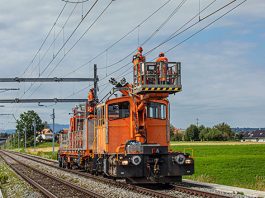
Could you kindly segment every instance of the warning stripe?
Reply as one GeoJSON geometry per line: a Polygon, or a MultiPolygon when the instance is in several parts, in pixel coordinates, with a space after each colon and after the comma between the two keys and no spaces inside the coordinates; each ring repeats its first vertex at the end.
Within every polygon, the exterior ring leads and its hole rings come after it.
{"type": "Polygon", "coordinates": [[[179,91],[182,89],[180,88],[156,88],[152,87],[154,88],[143,88],[142,91],[179,91]]]}

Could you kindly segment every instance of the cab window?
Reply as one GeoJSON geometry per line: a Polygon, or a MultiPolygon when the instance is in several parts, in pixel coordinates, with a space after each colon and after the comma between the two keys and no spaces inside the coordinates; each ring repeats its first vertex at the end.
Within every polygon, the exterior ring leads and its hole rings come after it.
{"type": "Polygon", "coordinates": [[[96,113],[97,117],[97,125],[100,126],[104,125],[105,123],[105,106],[100,106],[102,107],[98,107],[97,110],[97,115],[96,113]]]}
{"type": "Polygon", "coordinates": [[[128,102],[120,102],[122,103],[118,103],[110,104],[108,107],[108,116],[109,120],[114,120],[118,119],[127,118],[130,116],[130,103],[128,102]]]}
{"type": "Polygon", "coordinates": [[[162,119],[166,119],[166,105],[160,103],[150,102],[149,104],[148,102],[147,109],[147,117],[149,118],[162,119]]]}

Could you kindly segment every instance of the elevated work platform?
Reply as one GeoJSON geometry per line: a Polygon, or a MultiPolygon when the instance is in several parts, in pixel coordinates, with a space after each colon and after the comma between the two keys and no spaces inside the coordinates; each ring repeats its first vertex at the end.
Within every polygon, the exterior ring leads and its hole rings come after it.
{"type": "Polygon", "coordinates": [[[179,62],[170,62],[166,63],[162,62],[157,63],[155,62],[144,62],[138,64],[134,66],[134,78],[133,91],[135,94],[154,93],[167,93],[171,94],[179,92],[182,90],[181,79],[181,63],[179,62]]]}

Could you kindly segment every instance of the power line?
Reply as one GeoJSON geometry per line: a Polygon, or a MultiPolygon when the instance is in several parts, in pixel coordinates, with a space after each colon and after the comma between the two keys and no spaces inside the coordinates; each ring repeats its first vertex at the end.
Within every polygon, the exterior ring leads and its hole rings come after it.
{"type": "Polygon", "coordinates": [[[100,0],[96,0],[90,8],[86,13],[84,16],[73,31],[61,47],[57,52],[53,58],[49,63],[44,69],[41,73],[41,75],[48,69],[51,64],[62,50],[72,37],[80,26],[84,20],[92,10],[98,2],[100,0]]]}
{"type": "Polygon", "coordinates": [[[125,34],[119,39],[104,50],[91,59],[85,63],[81,65],[71,72],[68,73],[64,76],[67,76],[75,72],[84,67],[88,64],[90,63],[97,58],[104,54],[104,53],[112,48],[119,43],[128,36],[132,33],[139,27],[143,25],[145,23],[153,16],[157,13],[170,2],[173,0],[169,0],[166,2],[157,9],[141,22],[125,34]]]}
{"type": "MultiPolygon", "coordinates": [[[[215,23],[216,22],[218,21],[225,16],[240,6],[248,0],[245,0],[243,1],[223,14],[205,26],[188,37],[182,41],[170,48],[165,52],[167,53],[171,51],[177,47],[190,39],[204,30],[215,23]]],[[[123,77],[129,74],[128,72],[127,74],[123,76],[123,77]]],[[[217,10],[220,11],[220,9],[217,10]]],[[[204,16],[203,20],[205,18],[204,16]]],[[[210,15],[212,15],[211,13],[210,15]]]]}
{"type": "MultiPolygon", "coordinates": [[[[178,11],[186,2],[188,0],[182,0],[169,16],[164,20],[160,26],[140,45],[142,46],[144,45],[149,41],[164,27],[178,11]]],[[[134,50],[131,52],[123,58],[119,60],[118,61],[111,64],[106,67],[102,67],[98,69],[104,69],[115,66],[116,65],[122,62],[133,55],[135,51],[134,50]]]]}
{"type": "MultiPolygon", "coordinates": [[[[53,57],[53,59],[46,65],[44,69],[40,74],[41,75],[45,72],[56,58],[58,55],[69,41],[75,33],[80,26],[84,20],[92,10],[98,2],[100,0],[96,0],[90,8],[86,13],[84,17],[81,20],[73,31],[61,47],[53,57]]],[[[25,93],[24,92],[24,96],[32,87],[35,83],[32,83],[25,93]]],[[[36,89],[37,90],[40,86],[36,89]]]]}
{"type": "MultiPolygon", "coordinates": [[[[173,49],[182,44],[193,37],[194,36],[196,35],[213,24],[231,12],[241,5],[247,1],[248,0],[244,0],[244,1],[234,7],[210,23],[204,27],[197,31],[193,34],[187,38],[180,42],[176,45],[165,52],[167,52],[172,51],[173,49]]],[[[233,1],[228,4],[222,7],[222,9],[223,9],[229,5],[233,2],[235,1],[233,1]]],[[[116,71],[120,71],[120,67],[119,69],[113,72],[112,73],[112,74],[118,72],[116,71]]],[[[125,65],[124,64],[124,68],[129,65],[131,64],[129,63],[125,65]]],[[[131,73],[131,71],[129,72],[123,76],[121,77],[123,77],[131,73]]],[[[211,14],[209,15],[207,16],[209,16],[213,15],[211,14]]],[[[220,9],[216,10],[219,11],[220,11],[220,9]]],[[[217,13],[216,11],[213,13],[217,13]]],[[[205,17],[202,19],[206,19],[205,17]]],[[[123,75],[122,73],[120,76],[123,75]]],[[[102,80],[105,79],[104,77],[102,80]]],[[[203,10],[200,12],[201,13],[203,10]]],[[[111,75],[110,73],[109,75],[111,75]]]]}
{"type": "Polygon", "coordinates": [[[58,21],[63,12],[64,11],[67,4],[66,2],[63,7],[58,16],[53,24],[53,25],[46,36],[40,47],[34,56],[30,63],[26,68],[21,76],[24,75],[33,63],[39,53],[46,42],[51,33],[58,21]]]}
{"type": "MultiPolygon", "coordinates": [[[[86,34],[93,26],[100,18],[106,11],[110,6],[112,4],[113,0],[110,1],[110,2],[99,15],[93,22],[79,38],[74,44],[64,55],[56,65],[50,72],[48,75],[48,77],[50,76],[59,65],[64,59],[67,55],[78,43],[86,34]]],[[[32,92],[31,96],[40,88],[41,84],[32,92]]]]}
{"type": "MultiPolygon", "coordinates": [[[[58,38],[61,33],[63,32],[65,27],[69,21],[73,14],[76,9],[76,8],[78,4],[76,4],[71,11],[68,17],[58,33],[57,34],[55,38],[48,48],[46,50],[42,56],[39,61],[39,65],[41,63],[46,56],[55,42],[58,38]]],[[[32,74],[34,70],[33,70],[31,74],[32,74]]],[[[63,42],[65,42],[64,40],[63,42]]]]}
{"type": "Polygon", "coordinates": [[[53,71],[54,73],[54,71],[59,65],[66,56],[78,43],[87,33],[93,26],[101,17],[106,11],[110,6],[112,4],[113,0],[110,1],[110,2],[104,9],[100,14],[94,21],[86,30],[81,36],[70,49],[66,52],[62,58],[53,69],[49,74],[48,76],[50,76],[53,71]]]}
{"type": "MultiPolygon", "coordinates": [[[[109,76],[119,71],[123,68],[125,68],[131,64],[131,62],[128,62],[128,63],[124,65],[121,67],[120,67],[116,70],[115,70],[103,78],[99,80],[101,81],[105,79],[109,76]]],[[[195,18],[199,15],[197,13],[196,15],[182,26],[176,31],[172,34],[171,34],[169,38],[180,30],[193,20],[195,18]]],[[[111,66],[115,65],[121,62],[135,53],[134,52],[133,50],[132,52],[123,58],[116,62],[110,65],[111,66]]],[[[202,10],[199,12],[201,13],[210,7],[216,0],[215,0],[209,4],[202,10]]],[[[76,92],[76,94],[81,92],[82,91],[88,88],[90,86],[87,86],[83,88],[76,92]]],[[[182,33],[184,32],[183,30],[182,33]]]]}
{"type": "Polygon", "coordinates": [[[165,52],[169,52],[176,48],[176,47],[190,39],[199,33],[213,24],[228,14],[234,10],[247,1],[248,0],[245,0],[239,4],[223,14],[219,17],[204,27],[187,38],[178,44],[172,47],[165,52]]]}

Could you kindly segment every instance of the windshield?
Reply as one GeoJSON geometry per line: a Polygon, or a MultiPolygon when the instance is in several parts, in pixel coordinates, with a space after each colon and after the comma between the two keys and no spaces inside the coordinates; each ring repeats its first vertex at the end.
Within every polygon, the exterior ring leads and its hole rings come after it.
{"type": "Polygon", "coordinates": [[[147,109],[147,117],[149,118],[162,119],[166,119],[166,105],[160,103],[150,102],[149,104],[148,102],[147,109]]]}
{"type": "Polygon", "coordinates": [[[118,103],[110,104],[108,107],[108,116],[109,120],[114,120],[118,119],[127,118],[130,116],[130,103],[128,102],[120,102],[122,103],[118,103]]]}

